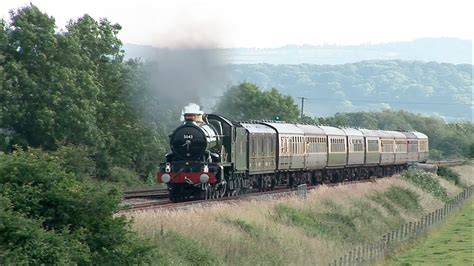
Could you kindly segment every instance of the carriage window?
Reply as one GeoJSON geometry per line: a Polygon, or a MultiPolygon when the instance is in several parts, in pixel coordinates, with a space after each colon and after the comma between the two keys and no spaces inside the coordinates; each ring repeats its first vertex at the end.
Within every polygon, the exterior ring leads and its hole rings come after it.
{"type": "Polygon", "coordinates": [[[407,151],[407,142],[405,141],[399,140],[401,141],[396,141],[396,151],[400,153],[406,153],[407,151]]]}
{"type": "Polygon", "coordinates": [[[379,151],[378,144],[378,140],[368,140],[367,143],[368,143],[367,150],[369,152],[379,151]]]}
{"type": "Polygon", "coordinates": [[[381,143],[382,148],[382,152],[394,152],[394,145],[392,140],[382,140],[381,143]]]}
{"type": "Polygon", "coordinates": [[[270,140],[270,145],[269,150],[271,155],[273,155],[274,149],[274,140],[272,137],[270,140]]]}
{"type": "Polygon", "coordinates": [[[344,139],[339,138],[337,139],[331,139],[331,152],[344,152],[345,150],[345,144],[344,139]]]}
{"type": "Polygon", "coordinates": [[[353,139],[351,140],[353,147],[353,151],[356,152],[360,152],[364,151],[363,142],[363,140],[361,139],[353,139]]]}
{"type": "Polygon", "coordinates": [[[255,155],[256,150],[255,149],[255,140],[256,139],[252,138],[251,143],[252,155],[255,155]]]}

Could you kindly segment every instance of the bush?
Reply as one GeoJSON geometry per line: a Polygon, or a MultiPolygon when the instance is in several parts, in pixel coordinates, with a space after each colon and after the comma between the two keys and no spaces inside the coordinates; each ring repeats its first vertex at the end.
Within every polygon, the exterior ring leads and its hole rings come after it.
{"type": "Polygon", "coordinates": [[[443,160],[444,156],[443,157],[443,152],[440,150],[434,149],[430,149],[429,154],[429,158],[432,160],[437,160],[435,161],[443,160]]]}
{"type": "Polygon", "coordinates": [[[0,153],[0,199],[2,199],[0,212],[0,251],[0,264],[8,264],[12,262],[19,262],[23,264],[80,264],[93,262],[97,264],[134,264],[147,261],[150,253],[150,247],[141,240],[135,237],[129,229],[129,222],[123,217],[113,217],[121,200],[120,192],[95,183],[82,182],[71,173],[66,171],[58,157],[52,156],[38,150],[28,150],[26,151],[17,151],[9,155],[0,153]],[[6,245],[2,243],[11,243],[6,245]]]}
{"type": "Polygon", "coordinates": [[[433,195],[444,202],[448,202],[449,200],[446,189],[439,184],[439,182],[435,176],[429,173],[422,171],[407,171],[402,174],[402,178],[403,177],[416,186],[429,193],[433,195]]]}
{"type": "Polygon", "coordinates": [[[112,167],[111,170],[111,175],[109,181],[115,182],[127,187],[137,185],[143,184],[136,173],[133,171],[125,168],[117,167],[112,167]]]}
{"type": "Polygon", "coordinates": [[[454,171],[452,169],[445,166],[439,166],[437,171],[437,175],[447,180],[452,182],[456,185],[458,185],[464,187],[460,180],[460,176],[454,171]]]}
{"type": "Polygon", "coordinates": [[[60,161],[62,165],[68,172],[73,173],[77,177],[81,178],[94,177],[95,175],[95,164],[92,153],[90,148],[86,146],[82,146],[66,145],[58,148],[52,155],[59,157],[60,161]]]}

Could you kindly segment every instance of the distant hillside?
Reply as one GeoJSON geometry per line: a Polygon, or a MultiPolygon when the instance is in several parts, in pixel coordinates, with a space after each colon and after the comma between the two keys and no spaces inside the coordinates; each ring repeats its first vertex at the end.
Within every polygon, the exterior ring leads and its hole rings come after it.
{"type": "MultiPolygon", "coordinates": [[[[375,59],[388,60],[395,59],[408,60],[431,61],[459,64],[472,64],[472,41],[453,38],[425,38],[412,41],[372,45],[340,46],[330,45],[314,46],[310,45],[298,46],[290,45],[278,48],[270,49],[255,49],[249,48],[227,49],[215,49],[214,51],[225,63],[236,64],[255,64],[259,63],[276,64],[299,64],[303,63],[312,64],[341,64],[375,59]]],[[[151,46],[129,44],[125,44],[124,48],[127,58],[135,58],[139,57],[145,60],[158,58],[164,49],[155,48],[151,46]]]]}
{"type": "Polygon", "coordinates": [[[297,97],[302,96],[310,98],[305,102],[305,111],[314,116],[327,116],[339,112],[368,111],[386,109],[400,109],[427,114],[436,114],[448,120],[472,120],[472,80],[473,66],[465,64],[456,65],[444,63],[391,60],[378,60],[338,65],[312,65],[308,64],[292,65],[249,64],[245,65],[227,65],[227,72],[233,85],[243,81],[252,82],[265,89],[278,88],[282,93],[297,97]]]}

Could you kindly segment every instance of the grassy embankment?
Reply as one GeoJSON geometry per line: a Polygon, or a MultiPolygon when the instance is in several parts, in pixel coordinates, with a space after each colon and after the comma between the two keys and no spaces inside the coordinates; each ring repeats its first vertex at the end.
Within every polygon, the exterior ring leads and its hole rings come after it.
{"type": "Polygon", "coordinates": [[[176,264],[181,265],[204,264],[253,265],[304,265],[325,264],[358,245],[379,239],[381,235],[409,221],[417,221],[423,214],[439,208],[453,196],[462,191],[461,185],[473,185],[474,181],[471,173],[474,166],[468,165],[455,168],[461,174],[459,186],[441,177],[428,174],[412,173],[407,175],[388,178],[372,183],[333,187],[321,187],[309,193],[306,201],[296,197],[291,197],[266,201],[247,201],[234,204],[217,204],[206,207],[191,207],[187,210],[144,212],[134,214],[134,229],[157,246],[155,256],[157,264],[176,264]]]}
{"type": "Polygon", "coordinates": [[[474,265],[474,259],[473,227],[474,223],[474,199],[470,198],[465,204],[454,216],[449,218],[440,228],[428,235],[426,239],[422,239],[414,244],[409,246],[404,250],[394,255],[391,260],[387,261],[384,265],[474,265]]]}

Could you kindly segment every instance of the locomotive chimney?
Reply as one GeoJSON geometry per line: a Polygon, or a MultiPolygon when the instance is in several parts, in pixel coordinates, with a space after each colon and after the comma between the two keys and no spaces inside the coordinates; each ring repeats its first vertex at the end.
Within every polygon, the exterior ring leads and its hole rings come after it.
{"type": "Polygon", "coordinates": [[[203,123],[203,115],[201,114],[189,113],[185,113],[184,115],[184,119],[186,122],[190,122],[203,123]]]}
{"type": "Polygon", "coordinates": [[[203,113],[200,109],[199,105],[192,103],[191,103],[185,107],[183,111],[183,117],[186,122],[193,122],[200,123],[204,123],[203,118],[203,113]]]}

